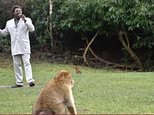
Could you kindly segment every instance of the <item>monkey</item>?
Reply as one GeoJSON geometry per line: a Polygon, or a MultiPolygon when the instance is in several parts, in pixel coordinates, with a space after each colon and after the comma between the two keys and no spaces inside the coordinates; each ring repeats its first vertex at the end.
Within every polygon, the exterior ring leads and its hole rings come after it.
{"type": "Polygon", "coordinates": [[[72,90],[73,84],[74,86],[74,81],[72,77],[72,75],[69,71],[65,70],[61,70],[54,78],[48,81],[48,82],[40,92],[40,93],[37,98],[36,101],[33,106],[32,114],[35,115],[47,115],[64,114],[77,114],[77,113],[76,109],[73,95],[72,90]]]}
{"type": "Polygon", "coordinates": [[[77,74],[81,74],[82,73],[80,69],[78,68],[80,67],[74,66],[75,71],[77,74]]]}

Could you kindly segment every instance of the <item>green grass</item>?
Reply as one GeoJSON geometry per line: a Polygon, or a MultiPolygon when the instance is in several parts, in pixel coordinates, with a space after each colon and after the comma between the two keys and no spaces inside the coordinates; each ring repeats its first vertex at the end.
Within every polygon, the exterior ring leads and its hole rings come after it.
{"type": "MultiPolygon", "coordinates": [[[[77,74],[75,73],[72,65],[55,64],[43,62],[38,62],[40,63],[34,62],[36,63],[32,63],[33,73],[34,77],[36,81],[36,87],[32,88],[26,87],[26,81],[24,88],[15,89],[7,88],[0,88],[0,113],[31,113],[32,106],[40,90],[48,80],[52,78],[59,70],[64,69],[68,69],[73,73],[73,77],[75,81],[75,85],[73,91],[75,99],[75,103],[77,108],[78,113],[89,114],[114,113],[118,114],[123,113],[154,113],[154,72],[124,72],[111,70],[97,69],[88,68],[84,67],[80,67],[82,71],[82,74],[77,74]]],[[[10,66],[0,66],[0,85],[14,85],[15,81],[13,70],[13,67],[8,64],[10,66]]]]}

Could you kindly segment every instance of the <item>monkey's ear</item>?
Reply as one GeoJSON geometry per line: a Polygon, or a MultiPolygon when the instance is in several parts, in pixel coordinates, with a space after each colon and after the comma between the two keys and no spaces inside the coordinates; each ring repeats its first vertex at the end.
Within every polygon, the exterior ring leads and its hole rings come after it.
{"type": "Polygon", "coordinates": [[[59,81],[63,81],[65,78],[64,74],[61,74],[58,78],[59,81]]]}
{"type": "Polygon", "coordinates": [[[69,75],[71,73],[66,70],[61,70],[56,76],[54,79],[54,80],[59,81],[64,81],[69,75]]]}
{"type": "Polygon", "coordinates": [[[59,81],[65,80],[64,79],[65,76],[61,73],[58,74],[58,76],[57,74],[55,78],[54,76],[54,80],[59,81]]]}

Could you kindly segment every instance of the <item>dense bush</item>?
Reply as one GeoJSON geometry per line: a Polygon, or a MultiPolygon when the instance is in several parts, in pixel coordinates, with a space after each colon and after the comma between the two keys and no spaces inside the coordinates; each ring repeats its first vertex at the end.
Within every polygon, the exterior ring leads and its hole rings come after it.
{"type": "MultiPolygon", "coordinates": [[[[153,10],[154,8],[153,1],[149,0],[150,1],[131,0],[127,0],[127,2],[124,0],[66,0],[62,2],[62,0],[58,0],[60,1],[54,1],[53,27],[54,29],[61,30],[66,30],[64,31],[72,30],[78,32],[82,35],[86,36],[86,33],[96,33],[98,32],[107,38],[111,38],[115,39],[116,36],[120,41],[122,43],[123,47],[140,67],[140,69],[144,69],[141,61],[135,53],[131,48],[137,49],[146,47],[147,48],[152,48],[154,47],[153,30],[153,10]],[[58,8],[57,6],[58,3],[58,8]],[[148,37],[149,39],[146,38],[148,37]]],[[[93,36],[93,34],[91,34],[91,39],[93,36]]],[[[112,46],[109,48],[112,49],[112,46]]]]}
{"type": "Polygon", "coordinates": [[[153,26],[153,13],[154,5],[152,5],[152,1],[147,1],[133,0],[128,0],[126,3],[125,0],[64,0],[66,1],[60,0],[56,0],[54,1],[53,24],[53,28],[65,30],[72,29],[75,31],[84,32],[88,31],[89,32],[99,31],[103,30],[107,30],[109,24],[111,27],[109,31],[117,30],[115,31],[121,30],[121,26],[123,26],[129,31],[137,29],[142,29],[146,31],[152,32],[153,26]]]}

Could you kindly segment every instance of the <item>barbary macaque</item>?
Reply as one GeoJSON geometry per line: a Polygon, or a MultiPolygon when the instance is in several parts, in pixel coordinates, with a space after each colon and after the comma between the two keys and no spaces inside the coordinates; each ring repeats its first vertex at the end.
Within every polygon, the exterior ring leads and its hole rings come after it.
{"type": "Polygon", "coordinates": [[[78,68],[80,67],[74,66],[75,71],[77,74],[81,74],[82,73],[80,69],[78,68]]]}
{"type": "Polygon", "coordinates": [[[33,111],[32,114],[35,115],[46,115],[63,114],[77,114],[76,108],[75,106],[74,99],[72,91],[72,86],[73,88],[74,81],[70,72],[66,70],[61,70],[53,79],[49,80],[49,81],[41,91],[33,107],[33,111]]]}

